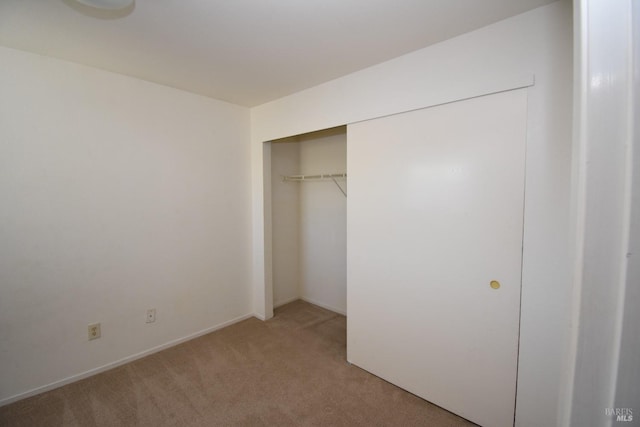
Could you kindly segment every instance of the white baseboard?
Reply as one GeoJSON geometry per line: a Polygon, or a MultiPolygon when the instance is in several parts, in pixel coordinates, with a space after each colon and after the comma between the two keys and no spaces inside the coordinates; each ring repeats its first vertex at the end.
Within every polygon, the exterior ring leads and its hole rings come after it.
{"type": "Polygon", "coordinates": [[[299,299],[320,307],[331,311],[345,316],[347,315],[346,311],[335,308],[328,305],[311,299],[306,297],[300,297],[299,299]]]}
{"type": "Polygon", "coordinates": [[[254,313],[253,316],[262,321],[266,321],[267,320],[266,316],[256,313],[254,313]]]}
{"type": "Polygon", "coordinates": [[[251,313],[230,320],[183,337],[132,355],[93,369],[50,383],[4,399],[0,399],[0,407],[10,404],[28,397],[52,390],[77,381],[109,370],[152,354],[207,334],[255,316],[251,313]]]}

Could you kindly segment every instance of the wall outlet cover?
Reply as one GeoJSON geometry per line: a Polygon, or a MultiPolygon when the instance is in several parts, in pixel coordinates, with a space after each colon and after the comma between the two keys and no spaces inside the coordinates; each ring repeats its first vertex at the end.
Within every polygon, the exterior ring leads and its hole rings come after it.
{"type": "Polygon", "coordinates": [[[97,339],[101,337],[101,330],[100,323],[96,323],[88,325],[88,339],[91,340],[97,339]]]}

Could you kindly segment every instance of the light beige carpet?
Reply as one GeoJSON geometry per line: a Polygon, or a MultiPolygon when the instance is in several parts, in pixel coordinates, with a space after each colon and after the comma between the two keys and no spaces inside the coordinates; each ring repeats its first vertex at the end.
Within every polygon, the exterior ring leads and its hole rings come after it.
{"type": "Polygon", "coordinates": [[[16,403],[0,408],[0,426],[231,426],[468,426],[472,424],[346,362],[346,317],[298,300],[277,310],[274,318],[266,322],[253,318],[98,375],[16,403]]]}

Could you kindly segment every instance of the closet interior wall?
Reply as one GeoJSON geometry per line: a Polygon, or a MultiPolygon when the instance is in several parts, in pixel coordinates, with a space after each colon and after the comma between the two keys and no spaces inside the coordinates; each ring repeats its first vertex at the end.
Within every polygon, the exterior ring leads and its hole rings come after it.
{"type": "MultiPolygon", "coordinates": [[[[275,308],[298,298],[342,314],[346,314],[346,197],[332,180],[313,180],[301,182],[283,182],[283,176],[346,173],[346,127],[340,127],[271,142],[272,252],[273,300],[275,308]]],[[[347,180],[339,179],[338,184],[348,193],[347,180]]]]}

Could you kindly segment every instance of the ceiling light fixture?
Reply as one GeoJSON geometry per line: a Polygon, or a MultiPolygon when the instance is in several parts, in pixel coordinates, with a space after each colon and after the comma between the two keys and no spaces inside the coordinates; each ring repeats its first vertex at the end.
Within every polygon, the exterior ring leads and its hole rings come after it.
{"type": "Polygon", "coordinates": [[[99,9],[108,10],[118,10],[133,6],[134,0],[76,0],[77,2],[87,6],[99,9]]]}

